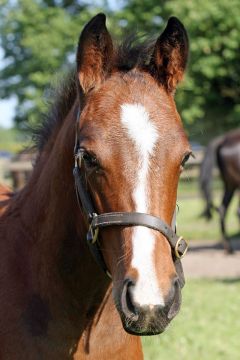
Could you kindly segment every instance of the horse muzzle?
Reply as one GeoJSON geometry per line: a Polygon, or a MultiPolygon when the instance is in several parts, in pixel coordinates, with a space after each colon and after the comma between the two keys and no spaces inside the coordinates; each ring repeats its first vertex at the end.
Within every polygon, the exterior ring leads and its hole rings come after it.
{"type": "Polygon", "coordinates": [[[125,279],[121,295],[117,306],[122,322],[124,328],[128,333],[141,336],[146,335],[155,335],[163,332],[171,321],[179,311],[181,303],[181,288],[177,276],[172,282],[171,288],[167,296],[164,300],[164,305],[160,304],[150,304],[140,305],[134,301],[134,290],[135,284],[132,279],[125,279]]]}

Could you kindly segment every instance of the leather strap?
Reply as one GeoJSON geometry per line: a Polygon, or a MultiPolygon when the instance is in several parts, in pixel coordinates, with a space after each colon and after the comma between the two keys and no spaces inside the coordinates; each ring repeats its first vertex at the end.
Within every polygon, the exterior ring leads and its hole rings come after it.
{"type": "Polygon", "coordinates": [[[186,251],[188,246],[185,240],[181,237],[179,238],[169,225],[159,218],[149,214],[144,213],[132,212],[115,212],[111,213],[106,213],[94,216],[92,220],[91,227],[94,230],[98,228],[112,226],[144,226],[160,232],[167,238],[172,248],[177,252],[176,257],[180,257],[184,255],[186,251]]]}
{"type": "Polygon", "coordinates": [[[83,211],[89,224],[89,229],[87,235],[87,243],[92,254],[96,261],[106,274],[111,278],[104,260],[98,241],[98,236],[99,228],[111,226],[146,226],[162,233],[168,240],[173,250],[173,258],[178,275],[181,287],[183,287],[185,282],[180,258],[186,253],[188,246],[187,242],[183,238],[176,235],[176,223],[175,219],[176,213],[175,211],[171,226],[175,228],[173,229],[167,224],[159,218],[149,214],[133,212],[118,212],[106,213],[98,215],[96,214],[90,194],[88,193],[84,173],[80,171],[82,159],[82,153],[79,147],[77,136],[74,150],[75,164],[73,171],[75,182],[76,193],[79,206],[83,211]]]}
{"type": "MultiPolygon", "coordinates": [[[[75,183],[76,194],[79,207],[83,210],[89,224],[91,224],[94,214],[94,210],[90,196],[86,189],[85,183],[85,179],[84,179],[82,174],[79,169],[78,164],[75,163],[75,168],[74,166],[73,172],[75,183]]],[[[92,242],[90,238],[89,237],[89,232],[88,230],[87,239],[87,243],[89,247],[90,251],[93,256],[95,260],[103,271],[107,274],[110,279],[111,277],[106,265],[98,242],[92,242]]]]}
{"type": "Polygon", "coordinates": [[[91,222],[93,215],[95,212],[94,207],[93,209],[92,201],[88,192],[85,185],[85,181],[83,173],[81,172],[78,166],[75,166],[73,170],[73,176],[74,174],[76,193],[77,197],[80,208],[82,207],[89,223],[91,222]]]}

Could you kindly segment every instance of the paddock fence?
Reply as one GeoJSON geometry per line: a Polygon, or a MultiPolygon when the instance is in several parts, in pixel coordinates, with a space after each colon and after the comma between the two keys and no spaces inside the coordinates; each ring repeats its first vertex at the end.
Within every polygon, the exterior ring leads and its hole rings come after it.
{"type": "MultiPolygon", "coordinates": [[[[36,157],[36,154],[27,152],[23,152],[15,156],[11,159],[0,159],[0,183],[6,183],[11,186],[14,190],[18,190],[22,188],[30,177],[36,157]]],[[[180,181],[188,181],[197,180],[199,176],[201,162],[202,162],[204,154],[204,148],[194,151],[194,157],[190,157],[187,164],[185,169],[181,175],[180,181]]],[[[214,171],[216,177],[218,173],[216,168],[214,171]]]]}

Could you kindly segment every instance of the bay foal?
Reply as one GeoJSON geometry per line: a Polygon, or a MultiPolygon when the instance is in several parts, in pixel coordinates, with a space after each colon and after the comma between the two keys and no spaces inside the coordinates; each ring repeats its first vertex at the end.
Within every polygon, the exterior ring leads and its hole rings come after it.
{"type": "Polygon", "coordinates": [[[77,51],[76,75],[70,76],[57,96],[54,106],[38,135],[38,158],[31,177],[25,188],[13,197],[0,222],[0,358],[5,360],[50,359],[142,359],[142,349],[139,335],[161,333],[177,313],[180,307],[183,276],[180,268],[175,267],[175,258],[168,240],[162,233],[144,226],[116,226],[100,230],[99,246],[112,281],[104,273],[95,261],[86,243],[87,224],[83,212],[79,209],[76,197],[72,172],[74,164],[73,150],[76,137],[83,155],[83,163],[80,170],[85,178],[88,191],[98,213],[117,211],[147,213],[160,218],[170,226],[176,205],[176,195],[179,176],[190,150],[173,98],[174,91],[184,72],[187,61],[188,43],[186,32],[182,24],[175,18],[170,18],[166,28],[154,45],[148,43],[138,46],[126,42],[119,47],[114,46],[105,24],[105,15],[99,14],[88,23],[81,34],[77,51]]]}

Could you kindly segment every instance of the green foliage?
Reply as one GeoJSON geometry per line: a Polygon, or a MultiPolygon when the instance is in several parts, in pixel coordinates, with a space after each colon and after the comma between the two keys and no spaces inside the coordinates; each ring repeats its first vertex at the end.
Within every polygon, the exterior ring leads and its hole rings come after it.
{"type": "Polygon", "coordinates": [[[184,82],[176,94],[177,103],[183,119],[192,138],[201,138],[205,142],[214,134],[240,125],[240,31],[239,0],[220,0],[216,1],[200,0],[191,1],[187,0],[171,0],[167,1],[151,0],[144,2],[137,0],[129,0],[116,16],[116,21],[127,32],[140,29],[153,34],[160,33],[166,23],[167,18],[172,15],[177,16],[184,24],[188,31],[190,39],[190,60],[187,74],[184,82]]]}
{"type": "Polygon", "coordinates": [[[16,119],[17,124],[22,126],[38,122],[42,112],[45,107],[43,99],[44,91],[54,78],[57,71],[61,73],[71,62],[82,26],[88,21],[91,16],[91,9],[84,5],[80,6],[78,1],[48,1],[26,0],[10,1],[0,0],[1,11],[0,20],[1,45],[4,50],[5,65],[0,75],[0,97],[6,98],[12,95],[16,95],[18,99],[18,103],[16,111],[16,119]]]}
{"type": "Polygon", "coordinates": [[[187,280],[186,284],[183,290],[183,304],[180,312],[165,332],[159,336],[143,338],[145,360],[195,360],[199,359],[204,360],[224,360],[228,359],[235,360],[239,359],[239,340],[240,322],[238,321],[239,315],[239,299],[240,283],[239,279],[233,280],[187,280]]]}
{"type": "Polygon", "coordinates": [[[0,127],[0,151],[2,150],[7,151],[14,154],[22,150],[28,146],[31,146],[30,138],[29,138],[21,132],[19,131],[15,128],[9,129],[5,129],[0,127]]]}

